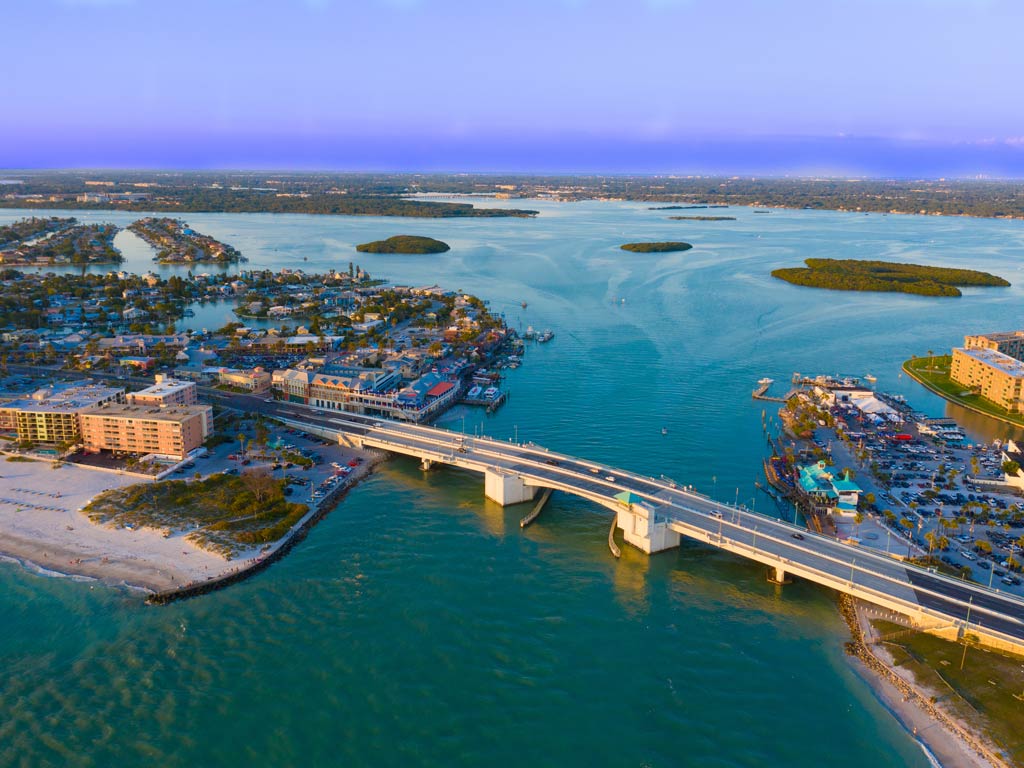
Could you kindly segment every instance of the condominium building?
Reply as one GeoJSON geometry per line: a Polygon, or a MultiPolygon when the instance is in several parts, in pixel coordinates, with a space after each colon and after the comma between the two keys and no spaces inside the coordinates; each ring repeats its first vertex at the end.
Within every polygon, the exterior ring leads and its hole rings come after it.
{"type": "Polygon", "coordinates": [[[60,387],[52,387],[41,389],[28,398],[5,404],[0,422],[13,425],[20,441],[33,443],[74,444],[80,441],[81,435],[79,417],[82,411],[107,403],[124,401],[124,389],[92,384],[77,384],[60,387]]]}
{"type": "Polygon", "coordinates": [[[987,400],[1010,412],[1024,412],[1024,397],[1021,392],[1024,381],[1024,362],[992,348],[954,348],[950,373],[951,380],[959,385],[974,391],[987,400]]]}
{"type": "Polygon", "coordinates": [[[200,447],[210,433],[212,422],[212,407],[205,405],[177,405],[160,407],[113,403],[80,413],[82,439],[87,450],[105,450],[139,454],[151,454],[183,460],[190,451],[200,447]]]}
{"type": "Polygon", "coordinates": [[[142,390],[127,395],[127,400],[130,404],[148,406],[189,405],[196,405],[198,401],[198,391],[195,382],[179,380],[167,377],[162,374],[157,374],[155,378],[155,384],[142,390]]]}
{"type": "Polygon", "coordinates": [[[988,349],[997,351],[1019,360],[1024,360],[1024,331],[1012,331],[1008,332],[999,332],[986,334],[968,335],[964,337],[964,349],[988,349]]]}

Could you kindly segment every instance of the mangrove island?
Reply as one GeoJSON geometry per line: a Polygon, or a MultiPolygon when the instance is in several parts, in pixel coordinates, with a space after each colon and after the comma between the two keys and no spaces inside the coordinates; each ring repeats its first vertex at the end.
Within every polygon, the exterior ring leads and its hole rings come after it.
{"type": "Polygon", "coordinates": [[[689,250],[693,247],[691,244],[679,241],[665,241],[661,242],[647,242],[629,243],[619,246],[622,250],[641,253],[660,252],[676,252],[689,250]]]}
{"type": "Polygon", "coordinates": [[[1004,287],[1011,285],[1005,279],[980,271],[879,261],[861,260],[814,259],[805,259],[806,268],[787,268],[772,270],[772,276],[795,285],[836,290],[886,292],[898,292],[918,295],[958,297],[962,295],[957,286],[1004,287]]]}
{"type": "Polygon", "coordinates": [[[425,254],[442,253],[450,250],[450,246],[443,242],[426,236],[398,235],[385,239],[357,245],[356,250],[360,252],[386,254],[425,254]]]}

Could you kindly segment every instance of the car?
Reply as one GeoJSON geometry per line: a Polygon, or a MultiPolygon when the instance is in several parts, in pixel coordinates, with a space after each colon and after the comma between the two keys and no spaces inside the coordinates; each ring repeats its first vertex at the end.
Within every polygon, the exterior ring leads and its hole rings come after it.
{"type": "Polygon", "coordinates": [[[798,540],[804,540],[805,538],[803,534],[798,532],[794,532],[796,533],[791,534],[792,538],[798,540]]]}
{"type": "Polygon", "coordinates": [[[983,560],[978,562],[978,567],[982,569],[987,570],[991,568],[992,567],[990,563],[987,561],[983,560]]]}
{"type": "Polygon", "coordinates": [[[553,459],[546,459],[544,463],[553,466],[559,466],[559,462],[557,460],[553,459]]]}
{"type": "Polygon", "coordinates": [[[616,478],[612,475],[609,475],[604,478],[609,482],[616,482],[616,478]]]}
{"type": "Polygon", "coordinates": [[[591,467],[589,471],[593,474],[595,474],[595,475],[600,473],[600,469],[596,467],[591,467]]]}

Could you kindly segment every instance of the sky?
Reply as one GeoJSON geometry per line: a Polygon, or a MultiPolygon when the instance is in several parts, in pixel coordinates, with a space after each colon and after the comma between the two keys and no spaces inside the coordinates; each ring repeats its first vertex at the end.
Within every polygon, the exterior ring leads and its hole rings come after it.
{"type": "Polygon", "coordinates": [[[6,33],[0,87],[0,167],[294,168],[298,169],[533,172],[717,172],[1024,177],[1024,81],[1019,53],[1024,10],[1021,0],[394,0],[0,0],[6,33]]]}

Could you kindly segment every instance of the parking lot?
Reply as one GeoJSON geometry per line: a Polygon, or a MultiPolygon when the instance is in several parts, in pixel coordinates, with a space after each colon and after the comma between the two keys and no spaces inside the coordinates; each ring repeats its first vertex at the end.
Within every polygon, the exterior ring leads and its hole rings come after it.
{"type": "Polygon", "coordinates": [[[841,537],[856,533],[862,544],[902,554],[931,555],[966,577],[1002,590],[1023,591],[1020,575],[1024,542],[1024,501],[1016,490],[1004,485],[1001,444],[974,444],[950,430],[919,429],[920,415],[901,409],[907,420],[901,424],[873,422],[849,407],[838,405],[830,409],[838,427],[817,429],[814,440],[819,447],[830,448],[836,467],[851,467],[862,490],[875,496],[866,521],[859,526],[849,521],[840,523],[841,537]]]}

